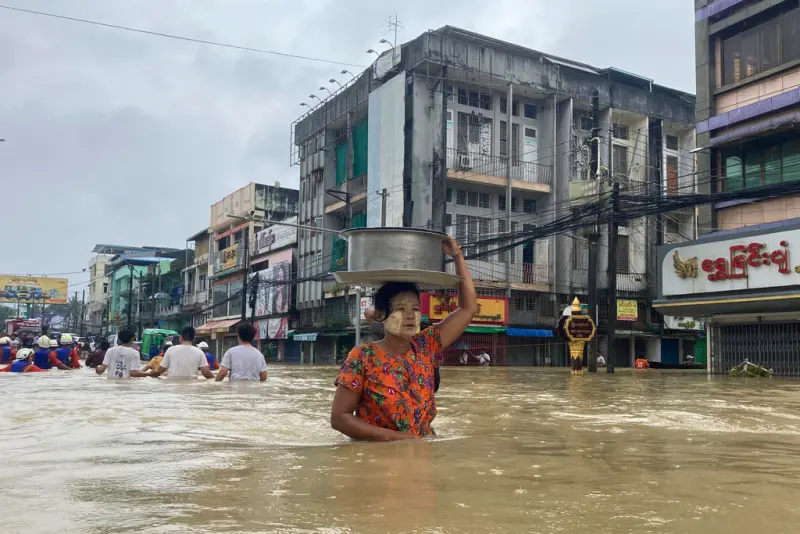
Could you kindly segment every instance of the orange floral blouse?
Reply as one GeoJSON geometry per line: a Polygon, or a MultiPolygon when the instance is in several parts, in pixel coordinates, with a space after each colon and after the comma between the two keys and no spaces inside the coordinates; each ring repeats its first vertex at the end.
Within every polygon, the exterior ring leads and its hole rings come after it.
{"type": "Polygon", "coordinates": [[[437,413],[434,395],[434,370],[443,358],[439,326],[432,326],[425,329],[411,339],[411,349],[403,356],[389,355],[373,343],[362,344],[351,351],[341,368],[335,384],[361,394],[360,403],[354,415],[370,424],[423,437],[434,433],[431,424],[437,413]]]}

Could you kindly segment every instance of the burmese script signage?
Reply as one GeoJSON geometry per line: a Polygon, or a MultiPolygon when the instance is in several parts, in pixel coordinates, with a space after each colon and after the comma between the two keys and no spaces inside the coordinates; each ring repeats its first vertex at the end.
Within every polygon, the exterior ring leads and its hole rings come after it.
{"type": "Polygon", "coordinates": [[[741,290],[778,288],[800,284],[800,265],[793,265],[792,243],[800,245],[800,230],[789,230],[780,232],[685,246],[672,249],[662,260],[662,295],[667,296],[684,295],[741,290]]]}
{"type": "MultiPolygon", "coordinates": [[[[273,225],[258,232],[255,237],[255,256],[268,252],[279,249],[297,242],[297,228],[291,226],[281,225],[273,225]]],[[[297,217],[292,217],[285,220],[286,223],[297,224],[297,217]]]]}
{"type": "MultiPolygon", "coordinates": [[[[440,295],[425,293],[421,294],[421,313],[429,318],[430,322],[436,323],[442,320],[458,308],[458,298],[454,295],[440,295]]],[[[493,324],[504,325],[508,324],[508,300],[504,298],[498,298],[478,297],[479,311],[472,320],[472,323],[493,324]]]]}
{"type": "Polygon", "coordinates": [[[574,315],[567,318],[564,324],[564,332],[566,333],[566,337],[571,341],[589,342],[593,339],[596,329],[594,322],[590,316],[582,315],[574,315]]]}

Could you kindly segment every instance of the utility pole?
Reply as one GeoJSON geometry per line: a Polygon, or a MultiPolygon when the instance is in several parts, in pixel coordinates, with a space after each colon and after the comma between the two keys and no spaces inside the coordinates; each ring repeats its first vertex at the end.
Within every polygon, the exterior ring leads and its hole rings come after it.
{"type": "Polygon", "coordinates": [[[381,227],[386,227],[387,205],[387,198],[389,194],[385,188],[381,191],[376,193],[382,197],[381,204],[381,227]]]}
{"type": "Polygon", "coordinates": [[[142,322],[142,309],[141,305],[142,301],[142,282],[143,274],[140,270],[139,279],[137,295],[137,307],[138,327],[137,331],[138,337],[137,339],[141,340],[142,338],[143,327],[142,322]]]}
{"type": "Polygon", "coordinates": [[[132,326],[132,312],[133,290],[133,275],[134,269],[133,265],[128,265],[130,271],[129,278],[128,302],[127,319],[127,325],[128,327],[132,326]]]}
{"type": "Polygon", "coordinates": [[[248,218],[248,224],[244,234],[244,240],[243,276],[242,300],[241,309],[241,320],[242,322],[246,321],[247,316],[246,315],[248,301],[247,298],[247,292],[249,264],[249,235],[252,222],[248,218]]]}
{"type": "Polygon", "coordinates": [[[156,289],[156,268],[159,268],[160,264],[156,264],[153,269],[151,277],[150,298],[150,317],[149,326],[153,329],[156,325],[155,319],[156,305],[156,301],[155,296],[157,292],[156,289]]]}
{"type": "Polygon", "coordinates": [[[618,225],[616,218],[618,207],[619,185],[618,181],[612,176],[612,194],[608,218],[608,321],[607,344],[607,373],[614,373],[614,366],[617,317],[617,267],[616,256],[618,225]]]}
{"type": "Polygon", "coordinates": [[[446,209],[440,207],[445,206],[446,198],[447,157],[448,153],[447,136],[448,91],[447,69],[445,65],[442,69],[442,79],[439,84],[441,97],[440,129],[439,133],[441,137],[438,148],[434,147],[434,154],[432,174],[432,186],[431,195],[433,208],[431,221],[433,231],[447,232],[446,219],[446,209]]]}
{"type": "MultiPolygon", "coordinates": [[[[506,167],[506,232],[511,233],[512,188],[511,168],[512,164],[512,156],[515,149],[513,131],[513,84],[509,82],[507,100],[507,144],[506,167]]],[[[506,293],[506,298],[511,299],[510,279],[511,261],[511,251],[509,250],[506,257],[506,282],[507,286],[506,293]]]]}
{"type": "Polygon", "coordinates": [[[81,308],[80,323],[79,335],[82,336],[84,335],[85,317],[85,288],[82,292],[81,308]]]}
{"type": "Polygon", "coordinates": [[[356,347],[360,346],[361,342],[361,288],[357,285],[355,290],[356,304],[355,331],[355,345],[356,347]]]}
{"type": "Polygon", "coordinates": [[[72,310],[74,314],[73,327],[73,332],[77,332],[78,330],[79,313],[78,310],[78,301],[77,296],[78,294],[77,289],[74,293],[74,303],[72,307],[72,310]]]}
{"type": "Polygon", "coordinates": [[[255,312],[257,304],[258,295],[260,282],[260,278],[257,274],[253,279],[253,284],[252,293],[249,300],[251,313],[251,324],[255,325],[255,312]]]}
{"type": "MultiPolygon", "coordinates": [[[[595,224],[588,238],[589,245],[588,286],[588,305],[590,314],[599,325],[599,318],[597,302],[598,258],[597,245],[600,237],[599,230],[599,215],[595,220],[595,224]]],[[[590,170],[590,179],[594,180],[597,188],[599,201],[602,189],[599,177],[599,92],[596,88],[592,94],[592,118],[590,170]]],[[[587,347],[587,365],[589,373],[597,373],[598,337],[596,334],[587,347]]]]}

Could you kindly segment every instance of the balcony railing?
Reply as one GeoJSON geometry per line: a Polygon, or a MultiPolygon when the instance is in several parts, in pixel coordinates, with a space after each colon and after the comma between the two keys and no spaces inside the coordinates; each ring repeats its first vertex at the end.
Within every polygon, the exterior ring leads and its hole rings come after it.
{"type": "Polygon", "coordinates": [[[523,310],[515,309],[512,304],[510,311],[510,323],[516,325],[537,325],[554,327],[557,323],[557,318],[551,315],[547,315],[537,310],[523,310]]]}
{"type": "MultiPolygon", "coordinates": [[[[486,175],[505,178],[507,170],[507,158],[488,155],[477,152],[468,153],[460,149],[449,148],[447,152],[447,166],[449,170],[468,173],[472,175],[486,175]]],[[[553,177],[552,167],[534,162],[525,161],[518,159],[511,159],[511,180],[516,180],[547,185],[552,185],[553,177]]]]}
{"type": "Polygon", "coordinates": [[[199,291],[194,293],[188,294],[184,294],[182,298],[182,304],[184,307],[193,306],[199,306],[208,304],[210,301],[208,291],[199,291]]]}
{"type": "MultiPolygon", "coordinates": [[[[506,271],[506,264],[495,261],[476,260],[467,260],[471,275],[477,281],[504,282],[523,284],[542,284],[547,285],[551,283],[552,279],[549,265],[512,263],[508,269],[508,281],[506,271]]],[[[450,263],[447,266],[447,272],[454,274],[455,270],[454,264],[450,263]]]]}
{"type": "MultiPolygon", "coordinates": [[[[648,290],[649,277],[647,274],[637,273],[621,273],[617,275],[617,290],[621,292],[644,292],[648,290]]],[[[584,270],[573,271],[573,285],[575,289],[584,291],[588,289],[588,271],[584,270]]],[[[598,271],[598,289],[606,289],[608,286],[608,271],[598,271]]]]}

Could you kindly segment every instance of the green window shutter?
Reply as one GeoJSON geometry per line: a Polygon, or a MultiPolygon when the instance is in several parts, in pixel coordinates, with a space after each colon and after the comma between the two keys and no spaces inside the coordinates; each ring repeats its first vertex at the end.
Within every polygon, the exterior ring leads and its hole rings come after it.
{"type": "Polygon", "coordinates": [[[783,182],[800,180],[800,141],[795,140],[783,143],[782,151],[783,182]]]}
{"type": "Polygon", "coordinates": [[[352,220],[351,224],[351,228],[366,228],[366,212],[359,212],[361,213],[354,214],[352,220]]]}
{"type": "Polygon", "coordinates": [[[367,173],[368,136],[368,122],[366,120],[352,129],[352,137],[354,157],[353,164],[353,177],[357,177],[367,173]]]}
{"type": "Polygon", "coordinates": [[[343,143],[336,146],[335,149],[336,179],[336,184],[340,185],[347,181],[347,143],[343,143]]]}
{"type": "Polygon", "coordinates": [[[742,162],[740,156],[730,156],[725,159],[726,174],[725,191],[736,191],[741,190],[743,185],[742,166],[742,162]]]}

